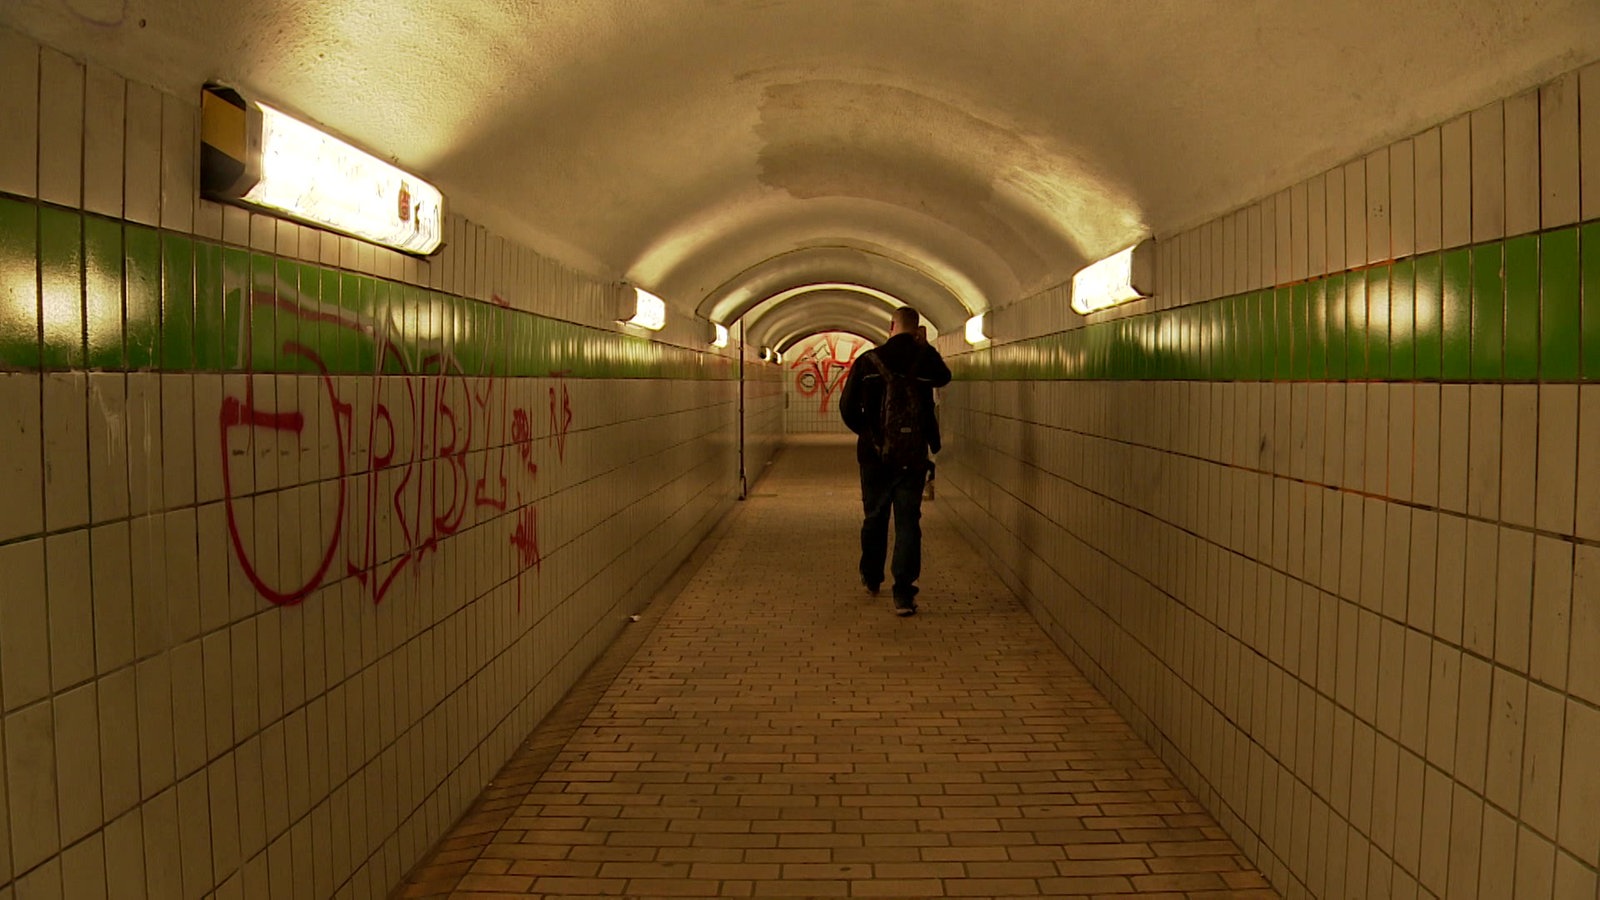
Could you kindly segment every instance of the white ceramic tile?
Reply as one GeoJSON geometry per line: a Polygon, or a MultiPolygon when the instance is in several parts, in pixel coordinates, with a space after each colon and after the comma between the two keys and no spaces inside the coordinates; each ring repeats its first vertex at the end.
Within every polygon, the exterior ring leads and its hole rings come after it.
{"type": "Polygon", "coordinates": [[[1453,771],[1456,752],[1456,710],[1460,694],[1460,677],[1462,654],[1456,648],[1440,643],[1434,643],[1429,692],[1428,759],[1430,763],[1446,771],[1453,771]]]}
{"type": "Polygon", "coordinates": [[[1571,627],[1574,546],[1568,542],[1543,536],[1536,539],[1531,624],[1530,676],[1559,689],[1565,689],[1567,680],[1569,643],[1573,635],[1571,627]]]}
{"type": "Polygon", "coordinates": [[[163,478],[161,465],[163,438],[161,427],[160,375],[140,372],[127,375],[127,402],[125,414],[129,496],[129,512],[136,516],[160,509],[163,505],[163,478]]]}
{"type": "Polygon", "coordinates": [[[88,481],[91,521],[98,523],[127,517],[129,503],[126,415],[126,377],[120,373],[88,373],[88,481]]]}
{"type": "Polygon", "coordinates": [[[1469,448],[1471,432],[1471,391],[1468,385],[1447,384],[1440,387],[1439,477],[1438,502],[1441,508],[1456,512],[1466,512],[1468,499],[1469,448]]]}
{"type": "Polygon", "coordinates": [[[1540,101],[1538,91],[1529,91],[1504,100],[1504,194],[1506,235],[1514,235],[1537,231],[1540,227],[1540,101]]]}
{"type": "Polygon", "coordinates": [[[158,225],[160,216],[161,140],[161,96],[155,89],[136,82],[127,82],[124,169],[124,214],[129,220],[148,225],[158,225]]]}
{"type": "Polygon", "coordinates": [[[1485,796],[1492,803],[1504,809],[1515,812],[1520,806],[1527,709],[1527,682],[1521,675],[1495,668],[1493,678],[1485,796]]]}
{"type": "Polygon", "coordinates": [[[1437,587],[1440,583],[1438,563],[1439,531],[1439,514],[1431,510],[1419,509],[1412,511],[1412,529],[1409,547],[1411,570],[1408,587],[1408,606],[1406,620],[1411,626],[1431,634],[1434,627],[1437,587]]]}
{"type": "Polygon", "coordinates": [[[1323,207],[1326,217],[1323,223],[1326,245],[1323,257],[1330,272],[1342,272],[1348,266],[1344,257],[1344,167],[1327,170],[1323,178],[1323,189],[1325,196],[1323,207]]]}
{"type": "Polygon", "coordinates": [[[1519,672],[1528,672],[1529,637],[1532,602],[1534,555],[1534,537],[1531,533],[1503,527],[1500,534],[1496,597],[1494,658],[1496,662],[1519,672]]]}
{"type": "Polygon", "coordinates": [[[201,198],[198,194],[195,199],[194,220],[194,231],[196,236],[213,241],[221,240],[223,236],[224,211],[221,203],[201,198]]]}
{"type": "Polygon", "coordinates": [[[178,823],[182,889],[185,896],[201,896],[211,889],[213,885],[210,808],[206,774],[203,770],[179,784],[177,792],[178,823]]]}
{"type": "MultiPolygon", "coordinates": [[[[223,205],[221,210],[222,214],[222,240],[228,245],[247,246],[250,241],[251,216],[248,210],[242,207],[233,205],[223,205]]],[[[336,263],[338,259],[330,260],[325,259],[324,262],[336,263]]]]}
{"type": "Polygon", "coordinates": [[[1417,385],[1396,384],[1387,386],[1389,419],[1387,429],[1389,444],[1387,450],[1388,472],[1388,496],[1401,501],[1411,501],[1413,494],[1414,468],[1420,467],[1415,449],[1415,405],[1419,391],[1417,385]]]}
{"type": "Polygon", "coordinates": [[[1273,284],[1278,285],[1294,279],[1294,199],[1292,191],[1278,191],[1272,210],[1275,222],[1272,255],[1275,266],[1273,284]]]}
{"type": "Polygon", "coordinates": [[[1535,504],[1537,493],[1537,469],[1539,454],[1536,436],[1540,433],[1539,387],[1534,385],[1508,385],[1503,388],[1501,428],[1503,429],[1500,484],[1501,500],[1499,505],[1501,521],[1532,528],[1535,523],[1535,504]]]}
{"type": "Polygon", "coordinates": [[[1366,171],[1365,160],[1358,159],[1344,165],[1344,209],[1345,221],[1344,232],[1346,265],[1353,267],[1363,264],[1367,260],[1368,234],[1368,221],[1366,171]]]}
{"type": "Polygon", "coordinates": [[[101,799],[97,693],[95,684],[89,683],[57,696],[54,701],[54,731],[56,739],[56,768],[61,837],[64,844],[69,844],[98,829],[103,821],[101,799]]]}
{"type": "Polygon", "coordinates": [[[1381,612],[1385,605],[1386,573],[1385,556],[1389,538],[1386,526],[1388,504],[1377,498],[1368,497],[1362,501],[1361,518],[1358,524],[1360,562],[1358,602],[1368,609],[1381,612]]]}
{"type": "Polygon", "coordinates": [[[4,724],[10,826],[14,870],[21,872],[33,868],[58,852],[60,845],[55,765],[56,761],[56,743],[52,706],[47,703],[38,703],[6,716],[4,724]]]}
{"type": "Polygon", "coordinates": [[[137,733],[138,718],[135,668],[126,667],[101,678],[97,684],[99,752],[99,776],[97,784],[102,793],[102,807],[106,818],[113,818],[133,808],[140,798],[138,743],[134,737],[137,733]]]}
{"type": "Polygon", "coordinates": [[[139,721],[137,737],[139,748],[141,795],[147,799],[172,786],[175,772],[171,674],[169,659],[164,655],[147,658],[136,667],[136,682],[139,721]]]}
{"type": "Polygon", "coordinates": [[[1383,384],[1372,384],[1366,392],[1366,415],[1365,430],[1366,444],[1363,455],[1364,463],[1364,485],[1361,489],[1376,495],[1392,496],[1388,486],[1390,437],[1388,432],[1391,422],[1390,406],[1391,386],[1383,384]]]}
{"type": "Polygon", "coordinates": [[[0,191],[27,197],[37,196],[38,175],[39,47],[33,41],[10,29],[0,29],[0,83],[7,86],[0,94],[0,121],[8,122],[8,127],[0,132],[0,191]]]}
{"type": "MultiPolygon", "coordinates": [[[[1471,243],[1473,239],[1473,135],[1470,117],[1463,116],[1441,125],[1439,132],[1441,161],[1440,166],[1440,195],[1442,206],[1440,224],[1441,246],[1446,249],[1471,243]]],[[[1419,238],[1422,233],[1420,217],[1422,194],[1419,189],[1419,238]]]]}
{"type": "Polygon", "coordinates": [[[183,897],[180,851],[180,834],[176,790],[169,788],[145,803],[142,808],[144,847],[144,868],[146,879],[146,892],[149,897],[183,897]]]}
{"type": "Polygon", "coordinates": [[[1559,897],[1587,898],[1596,895],[1600,888],[1596,874],[1592,867],[1587,867],[1566,853],[1558,853],[1556,859],[1555,888],[1554,896],[1559,897]]]}
{"type": "Polygon", "coordinates": [[[1483,805],[1482,798],[1457,783],[1454,792],[1450,837],[1450,862],[1446,893],[1453,900],[1477,900],[1480,870],[1483,805]]]}
{"type": "Polygon", "coordinates": [[[166,534],[162,520],[154,515],[132,519],[128,525],[133,611],[133,633],[135,654],[142,658],[166,649],[171,645],[168,600],[166,534]]]}
{"type": "Polygon", "coordinates": [[[0,682],[4,687],[4,707],[13,710],[47,696],[51,688],[46,580],[45,541],[37,539],[0,546],[0,571],[7,573],[7,600],[0,608],[0,682]]]}
{"type": "MultiPolygon", "coordinates": [[[[1593,98],[1600,95],[1600,64],[1592,64],[1579,71],[1579,95],[1591,99],[1588,103],[1579,102],[1579,139],[1581,155],[1579,165],[1580,172],[1591,172],[1600,171],[1600,105],[1593,102],[1593,98]]],[[[1584,220],[1600,217],[1600,178],[1582,178],[1581,216],[1584,220]]]]}
{"type": "Polygon", "coordinates": [[[40,866],[18,878],[15,884],[16,896],[28,900],[39,897],[43,900],[52,900],[62,896],[63,887],[60,858],[52,858],[40,866]]]}
{"type": "Polygon", "coordinates": [[[1432,252],[1442,246],[1442,179],[1441,132],[1439,128],[1433,128],[1412,137],[1414,169],[1413,193],[1414,201],[1415,251],[1419,253],[1432,252]]]}
{"type": "Polygon", "coordinates": [[[1370,153],[1365,160],[1366,250],[1366,262],[1371,263],[1391,258],[1393,254],[1390,247],[1391,215],[1390,207],[1391,195],[1390,148],[1384,148],[1370,153]]]}
{"type": "Polygon", "coordinates": [[[129,529],[125,522],[93,528],[90,533],[91,573],[93,597],[94,640],[97,671],[106,673],[134,659],[134,633],[129,529]]]}
{"type": "Polygon", "coordinates": [[[168,507],[193,505],[196,495],[196,462],[195,453],[197,436],[193,434],[195,423],[194,378],[185,374],[171,374],[160,377],[162,402],[162,426],[164,437],[162,448],[163,499],[168,507]]]}
{"type": "MultiPolygon", "coordinates": [[[[1551,385],[1539,386],[1537,492],[1537,528],[1566,535],[1573,532],[1575,511],[1578,438],[1578,385],[1551,385]]],[[[1508,426],[1508,434],[1515,434],[1508,426]]]]}
{"type": "Polygon", "coordinates": [[[91,678],[95,673],[94,630],[90,583],[91,559],[88,531],[80,530],[50,537],[46,541],[51,679],[53,689],[58,691],[91,678]]]}
{"type": "Polygon", "coordinates": [[[1442,772],[1432,767],[1425,769],[1425,776],[1419,881],[1435,894],[1443,894],[1448,874],[1451,818],[1454,793],[1452,784],[1442,772]]]}
{"type": "Polygon", "coordinates": [[[1260,269],[1259,282],[1262,287],[1269,287],[1278,283],[1277,238],[1277,195],[1264,198],[1258,205],[1261,221],[1259,242],[1260,252],[1260,269]]]}
{"type": "Polygon", "coordinates": [[[141,811],[136,809],[110,823],[104,833],[107,872],[117,873],[112,880],[112,897],[118,900],[122,898],[145,898],[144,882],[143,825],[141,811]]]}
{"type": "Polygon", "coordinates": [[[97,833],[66,850],[61,857],[62,891],[63,900],[104,900],[108,897],[105,864],[105,850],[103,836],[97,833]]]}
{"type": "Polygon", "coordinates": [[[196,639],[176,646],[170,653],[172,716],[174,727],[173,743],[176,778],[183,779],[204,766],[208,758],[206,710],[206,684],[202,645],[196,639]]]}
{"type": "Polygon", "coordinates": [[[1479,242],[1501,238],[1506,235],[1505,150],[1505,131],[1504,102],[1496,101],[1470,114],[1472,241],[1479,242]]]}
{"type": "Polygon", "coordinates": [[[1308,216],[1308,186],[1306,182],[1300,182],[1291,187],[1288,192],[1287,226],[1288,274],[1290,280],[1302,280],[1307,277],[1309,225],[1308,216]]]}
{"type": "Polygon", "coordinates": [[[301,232],[300,227],[297,223],[284,219],[275,221],[275,242],[274,251],[279,257],[294,258],[299,257],[301,232]]]}
{"type": "Polygon", "coordinates": [[[43,413],[45,512],[47,527],[53,531],[87,524],[89,517],[88,476],[88,429],[85,409],[86,379],[83,373],[50,373],[43,377],[42,409],[43,413]]]}
{"type": "Polygon", "coordinates": [[[1580,537],[1592,540],[1600,540],[1600,385],[1585,385],[1580,388],[1578,461],[1575,532],[1580,537]]]}
{"type": "Polygon", "coordinates": [[[1362,383],[1351,383],[1346,386],[1345,397],[1345,416],[1343,429],[1345,444],[1343,457],[1344,469],[1339,484],[1348,490],[1364,491],[1367,464],[1366,453],[1367,409],[1370,386],[1362,383]]]}
{"type": "Polygon", "coordinates": [[[1540,87],[1538,91],[1539,134],[1538,139],[1541,225],[1547,229],[1578,222],[1581,197],[1579,171],[1580,152],[1579,137],[1579,74],[1572,71],[1540,87]]]}
{"type": "MultiPolygon", "coordinates": [[[[1573,695],[1593,703],[1600,703],[1600,659],[1591,651],[1600,635],[1600,604],[1593,601],[1600,596],[1600,548],[1589,545],[1577,545],[1575,551],[1571,592],[1571,644],[1568,685],[1573,695]]],[[[1553,596],[1551,603],[1559,611],[1562,592],[1558,585],[1551,588],[1553,596]]],[[[1561,570],[1558,562],[1553,562],[1554,576],[1559,578],[1561,570]]]]}
{"type": "Polygon", "coordinates": [[[1470,433],[1468,455],[1467,511],[1469,515],[1498,520],[1500,513],[1501,464],[1502,448],[1502,400],[1503,388],[1499,385],[1478,384],[1470,387],[1470,433]]]}
{"type": "Polygon", "coordinates": [[[1495,806],[1486,804],[1483,809],[1482,840],[1477,895],[1482,898],[1511,897],[1515,888],[1517,829],[1516,822],[1495,806]]]}
{"type": "Polygon", "coordinates": [[[1413,139],[1404,139],[1388,147],[1389,215],[1389,240],[1391,257],[1398,259],[1412,255],[1416,248],[1416,170],[1415,147],[1413,139]]]}
{"type": "Polygon", "coordinates": [[[40,381],[39,376],[0,372],[0,493],[0,542],[42,532],[44,524],[44,498],[42,488],[42,431],[40,381]]]}
{"type": "Polygon", "coordinates": [[[40,50],[38,139],[40,148],[38,184],[39,196],[44,201],[77,208],[82,202],[82,174],[84,123],[84,66],[50,47],[40,50]]]}
{"type": "Polygon", "coordinates": [[[1545,834],[1556,834],[1559,809],[1564,729],[1565,699],[1558,693],[1536,684],[1530,684],[1527,695],[1526,734],[1522,763],[1520,816],[1527,823],[1545,834]]]}
{"type": "Polygon", "coordinates": [[[1439,516],[1438,521],[1438,579],[1434,611],[1434,631],[1446,641],[1461,642],[1462,622],[1466,616],[1467,574],[1467,520],[1457,516],[1439,516]]]}
{"type": "Polygon", "coordinates": [[[123,131],[125,119],[125,82],[119,75],[99,66],[89,65],[86,74],[84,109],[83,203],[86,210],[114,217],[121,217],[123,204],[123,131]]]}
{"type": "Polygon", "coordinates": [[[1593,814],[1595,809],[1600,807],[1600,767],[1592,764],[1595,747],[1600,746],[1600,712],[1576,698],[1567,701],[1558,834],[1558,842],[1566,850],[1591,867],[1600,862],[1600,817],[1593,814]]]}

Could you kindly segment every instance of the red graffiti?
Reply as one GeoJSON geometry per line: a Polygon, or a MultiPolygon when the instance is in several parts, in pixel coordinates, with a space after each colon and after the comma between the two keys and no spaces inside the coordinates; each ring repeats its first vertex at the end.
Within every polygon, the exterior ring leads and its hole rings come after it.
{"type": "MultiPolygon", "coordinates": [[[[276,605],[296,605],[333,577],[352,575],[374,603],[382,602],[403,570],[415,568],[443,539],[516,507],[511,543],[520,572],[539,565],[536,510],[526,500],[538,471],[532,457],[533,419],[528,409],[513,406],[498,375],[465,373],[441,341],[411,351],[394,339],[400,328],[394,321],[373,322],[267,290],[246,293],[249,306],[286,312],[313,328],[333,325],[370,342],[374,357],[394,374],[334,377],[318,351],[296,340],[284,340],[282,354],[303,359],[317,376],[317,391],[307,393],[300,377],[245,376],[242,396],[224,396],[218,425],[224,499],[232,549],[247,579],[263,598],[276,605]],[[287,537],[280,553],[275,537],[256,535],[251,517],[242,514],[242,498],[280,488],[295,489],[304,543],[287,537]],[[507,445],[514,445],[523,465],[507,473],[507,445]],[[279,469],[293,473],[278,485],[279,469]],[[295,477],[308,467],[312,477],[295,477]],[[334,570],[342,554],[343,572],[334,570]]],[[[573,416],[564,384],[559,434],[552,404],[552,437],[562,447],[573,416]]],[[[253,358],[248,332],[238,343],[246,360],[253,358]]]]}
{"type": "Polygon", "coordinates": [[[838,337],[832,334],[823,336],[805,351],[791,364],[791,368],[798,370],[795,381],[796,390],[804,397],[820,396],[819,413],[826,413],[832,396],[841,389],[857,356],[866,346],[865,342],[856,342],[847,350],[841,347],[838,337]]]}
{"type": "Polygon", "coordinates": [[[517,447],[520,456],[529,474],[537,474],[537,466],[532,459],[532,443],[533,437],[531,421],[526,410],[519,408],[513,412],[512,425],[512,438],[517,447]]]}
{"type": "Polygon", "coordinates": [[[549,387],[549,419],[552,439],[555,443],[558,451],[558,460],[564,461],[566,441],[573,417],[570,395],[566,383],[560,379],[566,373],[554,372],[558,384],[549,387]],[[559,406],[558,403],[558,387],[559,389],[559,406]]]}

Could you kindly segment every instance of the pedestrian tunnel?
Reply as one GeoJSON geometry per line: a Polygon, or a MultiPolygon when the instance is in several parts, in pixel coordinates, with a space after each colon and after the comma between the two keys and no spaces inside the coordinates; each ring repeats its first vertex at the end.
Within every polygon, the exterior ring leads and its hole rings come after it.
{"type": "Polygon", "coordinates": [[[368,898],[483,893],[909,896],[1266,892],[1286,897],[1593,897],[1600,877],[1600,456],[1600,9],[1583,2],[1270,4],[1247,9],[1004,4],[454,4],[223,5],[68,0],[0,7],[0,898],[368,898]],[[937,397],[941,432],[921,614],[903,621],[861,593],[852,558],[860,491],[837,406],[843,377],[910,305],[955,375],[937,397]]]}

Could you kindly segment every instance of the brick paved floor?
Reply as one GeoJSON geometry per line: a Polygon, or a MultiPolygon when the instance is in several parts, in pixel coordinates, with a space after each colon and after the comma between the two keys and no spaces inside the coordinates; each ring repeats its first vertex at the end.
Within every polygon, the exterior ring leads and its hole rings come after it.
{"type": "Polygon", "coordinates": [[[860,499],[851,449],[837,439],[794,442],[706,548],[700,568],[685,567],[677,596],[660,599],[555,712],[397,895],[403,897],[1004,897],[1133,895],[1188,898],[1276,896],[1199,805],[1045,636],[931,503],[924,507],[925,566],[919,616],[896,618],[888,594],[869,598],[854,576],[860,499]]]}

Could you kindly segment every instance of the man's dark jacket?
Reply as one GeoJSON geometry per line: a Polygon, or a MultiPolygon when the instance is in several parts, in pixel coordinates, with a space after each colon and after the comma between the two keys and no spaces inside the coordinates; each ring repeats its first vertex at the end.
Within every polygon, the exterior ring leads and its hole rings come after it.
{"type": "Polygon", "coordinates": [[[925,409],[923,435],[925,442],[934,436],[937,425],[934,415],[932,389],[949,384],[951,373],[938,351],[908,332],[889,338],[883,345],[859,356],[853,364],[841,395],[840,408],[843,421],[857,436],[857,457],[860,464],[875,464],[879,462],[874,443],[875,433],[881,425],[884,381],[877,368],[867,357],[875,355],[893,372],[912,375],[923,388],[925,409]]]}

